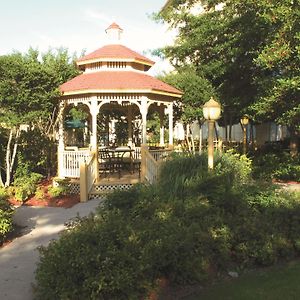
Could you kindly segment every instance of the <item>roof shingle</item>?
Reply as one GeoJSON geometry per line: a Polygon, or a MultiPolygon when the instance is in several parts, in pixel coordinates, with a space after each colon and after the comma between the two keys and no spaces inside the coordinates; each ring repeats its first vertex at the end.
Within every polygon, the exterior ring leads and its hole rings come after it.
{"type": "Polygon", "coordinates": [[[60,86],[60,91],[63,93],[67,93],[79,91],[99,90],[103,90],[105,93],[105,90],[118,90],[116,91],[124,90],[124,92],[127,90],[150,90],[154,92],[156,91],[169,93],[178,95],[182,95],[181,91],[153,77],[143,73],[131,71],[100,71],[102,72],[88,73],[84,73],[76,77],[65,83],[60,86]]]}
{"type": "Polygon", "coordinates": [[[111,45],[106,45],[81,58],[76,62],[81,63],[85,61],[100,59],[98,60],[105,59],[130,59],[140,61],[152,66],[156,63],[146,57],[132,50],[125,46],[117,44],[113,44],[111,45]]]}

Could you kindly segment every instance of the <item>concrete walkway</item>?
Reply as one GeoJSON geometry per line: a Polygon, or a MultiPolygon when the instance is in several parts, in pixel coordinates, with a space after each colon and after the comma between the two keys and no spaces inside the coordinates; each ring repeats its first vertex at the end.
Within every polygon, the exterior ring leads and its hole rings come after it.
{"type": "Polygon", "coordinates": [[[79,214],[81,217],[86,216],[96,208],[100,202],[99,200],[92,200],[86,203],[80,203],[69,209],[45,207],[29,207],[23,206],[16,209],[14,220],[17,225],[24,227],[24,235],[18,238],[14,239],[11,243],[0,249],[0,300],[32,300],[33,296],[32,283],[34,283],[34,273],[39,257],[37,247],[43,245],[47,245],[49,241],[58,237],[59,232],[65,229],[65,223],[79,214]]]}

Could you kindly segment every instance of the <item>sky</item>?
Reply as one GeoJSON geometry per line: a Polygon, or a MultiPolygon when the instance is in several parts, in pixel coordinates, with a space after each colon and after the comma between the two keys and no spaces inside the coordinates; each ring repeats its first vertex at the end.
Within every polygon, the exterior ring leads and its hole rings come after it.
{"type": "Polygon", "coordinates": [[[69,49],[70,53],[75,52],[79,55],[84,49],[87,54],[109,43],[105,30],[112,22],[118,23],[123,30],[122,44],[156,61],[151,74],[156,75],[170,70],[170,65],[165,61],[151,55],[151,50],[162,47],[168,44],[172,44],[175,35],[174,31],[169,31],[167,25],[157,23],[151,19],[151,14],[160,10],[167,0],[0,0],[0,55],[9,54],[15,51],[26,52],[30,46],[43,52],[51,48],[65,47],[69,49]]]}

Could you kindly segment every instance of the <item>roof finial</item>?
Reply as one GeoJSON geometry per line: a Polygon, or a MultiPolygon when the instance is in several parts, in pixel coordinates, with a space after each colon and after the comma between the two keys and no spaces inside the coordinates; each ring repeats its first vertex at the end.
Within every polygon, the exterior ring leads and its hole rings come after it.
{"type": "Polygon", "coordinates": [[[109,39],[110,37],[111,42],[115,44],[119,44],[120,43],[121,35],[123,31],[123,30],[119,25],[114,22],[104,31],[108,34],[109,39]]]}

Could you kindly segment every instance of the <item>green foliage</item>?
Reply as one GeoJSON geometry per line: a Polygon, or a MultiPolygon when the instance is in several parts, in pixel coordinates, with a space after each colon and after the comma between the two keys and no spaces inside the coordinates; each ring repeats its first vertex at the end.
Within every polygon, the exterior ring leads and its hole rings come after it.
{"type": "Polygon", "coordinates": [[[176,103],[175,108],[175,119],[181,118],[185,122],[190,122],[195,120],[202,120],[203,118],[202,107],[205,102],[209,100],[209,98],[215,94],[215,92],[210,82],[203,76],[197,74],[196,69],[192,66],[179,68],[176,72],[164,75],[160,79],[174,86],[180,90],[184,93],[180,101],[176,103]]]}
{"type": "Polygon", "coordinates": [[[53,140],[36,128],[32,129],[22,133],[20,137],[20,141],[18,157],[16,170],[15,177],[19,177],[19,172],[26,174],[32,172],[43,174],[45,177],[50,176],[56,173],[57,161],[57,157],[56,152],[57,148],[56,144],[53,140]],[[20,170],[25,167],[24,171],[20,170]]]}
{"type": "MultiPolygon", "coordinates": [[[[0,113],[1,135],[6,146],[10,136],[13,132],[11,143],[8,148],[4,147],[0,147],[0,165],[7,171],[11,170],[11,165],[5,165],[4,157],[8,155],[12,156],[12,153],[6,153],[11,149],[20,150],[16,146],[21,144],[23,159],[23,163],[29,163],[30,171],[42,172],[46,175],[51,174],[52,170],[49,161],[53,163],[56,156],[53,150],[55,131],[55,125],[58,112],[59,85],[78,74],[78,72],[73,61],[75,57],[71,58],[65,49],[50,50],[46,53],[42,54],[37,51],[29,48],[28,53],[24,54],[17,52],[7,55],[0,56],[0,113]],[[19,136],[20,126],[25,124],[29,126],[29,132],[22,132],[21,137],[19,136]],[[37,154],[35,158],[32,157],[32,153],[37,154]]],[[[9,179],[13,178],[13,174],[8,174],[9,179]]],[[[11,181],[6,178],[7,185],[11,181]]]]}
{"type": "Polygon", "coordinates": [[[190,154],[176,156],[170,161],[162,167],[160,176],[159,187],[160,193],[166,197],[175,198],[173,197],[183,198],[188,195],[192,195],[199,192],[203,193],[206,189],[208,193],[218,193],[222,194],[225,190],[229,190],[239,185],[247,183],[251,180],[251,161],[244,155],[240,155],[231,151],[230,151],[220,156],[216,152],[214,160],[215,161],[214,172],[209,172],[207,164],[207,154],[191,156],[190,154]]]}
{"type": "Polygon", "coordinates": [[[43,177],[43,175],[36,173],[26,173],[28,174],[23,174],[15,179],[13,184],[14,186],[13,191],[15,198],[19,201],[23,201],[27,200],[30,196],[34,194],[37,188],[37,185],[43,177]]]}
{"type": "Polygon", "coordinates": [[[253,159],[254,167],[254,177],[266,180],[270,180],[274,179],[288,181],[286,180],[295,181],[300,181],[300,156],[299,154],[293,157],[291,157],[289,153],[281,150],[274,149],[274,150],[266,152],[265,151],[256,153],[253,159]]]}
{"type": "Polygon", "coordinates": [[[38,187],[35,192],[35,197],[40,200],[42,200],[44,197],[44,190],[40,187],[38,187]]]}
{"type": "Polygon", "coordinates": [[[224,271],[262,265],[270,265],[282,259],[289,259],[299,255],[300,225],[300,205],[298,195],[281,192],[271,185],[261,186],[256,182],[249,181],[250,162],[243,157],[227,153],[225,157],[216,159],[218,168],[213,172],[207,172],[206,156],[176,157],[167,162],[160,176],[160,181],[156,186],[138,185],[127,191],[120,191],[110,194],[94,215],[79,220],[56,241],[52,241],[49,246],[41,249],[41,259],[36,272],[38,299],[141,299],[146,297],[152,289],[156,287],[158,279],[165,278],[174,284],[185,284],[205,281],[224,271]]]}
{"type": "Polygon", "coordinates": [[[0,245],[2,244],[7,234],[8,233],[12,230],[13,226],[12,217],[13,211],[7,200],[8,196],[6,191],[4,188],[0,188],[0,245]]]}
{"type": "Polygon", "coordinates": [[[257,299],[255,300],[276,299],[296,299],[300,293],[299,279],[300,273],[300,264],[299,259],[291,262],[273,267],[257,269],[247,273],[233,280],[226,279],[218,282],[209,287],[201,288],[200,290],[189,297],[183,298],[186,300],[197,300],[201,299],[210,300],[250,300],[257,299]]]}
{"type": "Polygon", "coordinates": [[[67,195],[69,191],[68,187],[64,185],[59,185],[61,186],[53,186],[48,189],[48,191],[52,198],[53,197],[58,197],[60,196],[67,195]]]}
{"type": "MultiPolygon", "coordinates": [[[[299,141],[299,130],[300,108],[299,99],[300,65],[299,30],[300,18],[298,6],[298,1],[282,0],[267,1],[263,0],[230,0],[226,1],[218,0],[169,0],[160,12],[156,18],[166,22],[172,27],[176,28],[178,32],[174,45],[166,47],[159,52],[167,57],[179,73],[182,68],[191,68],[195,70],[196,75],[211,83],[214,92],[223,105],[222,122],[229,124],[229,120],[238,122],[239,118],[246,113],[254,120],[259,122],[274,121],[278,124],[284,124],[288,126],[292,136],[299,141]]],[[[192,86],[192,83],[184,82],[187,90],[191,87],[193,91],[203,90],[203,86],[192,86]]]]}

